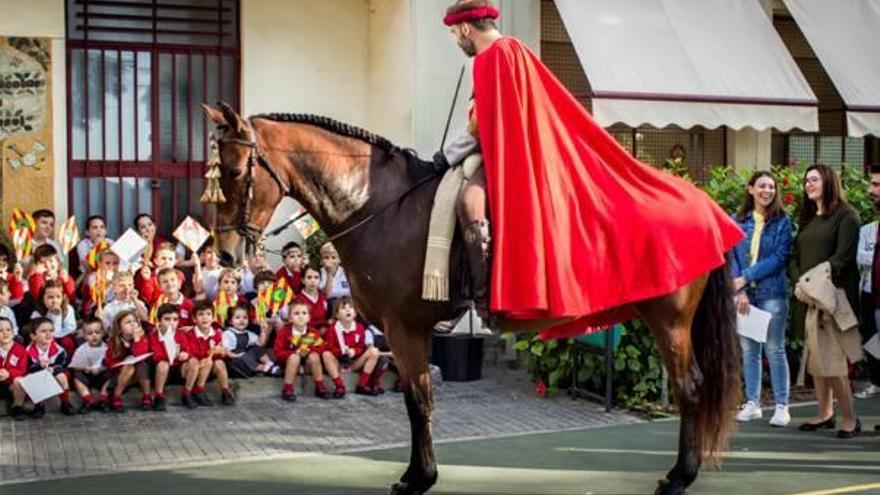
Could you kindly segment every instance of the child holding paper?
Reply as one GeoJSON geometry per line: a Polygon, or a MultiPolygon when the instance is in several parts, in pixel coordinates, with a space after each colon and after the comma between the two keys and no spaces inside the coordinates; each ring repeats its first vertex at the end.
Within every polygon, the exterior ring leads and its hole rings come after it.
{"type": "Polygon", "coordinates": [[[118,270],[120,262],[119,256],[113,250],[108,249],[103,251],[99,255],[99,265],[98,270],[88,274],[82,284],[81,295],[82,302],[81,307],[83,314],[91,314],[98,309],[97,298],[101,298],[101,306],[105,306],[109,303],[113,302],[115,298],[115,289],[114,279],[118,270]]]}
{"type": "MultiPolygon", "coordinates": [[[[274,351],[277,363],[284,368],[282,399],[291,402],[295,401],[294,381],[299,372],[300,366],[303,360],[309,368],[314,379],[316,396],[323,399],[329,398],[330,394],[323,380],[323,371],[321,355],[324,349],[324,341],[319,331],[313,328],[309,328],[309,306],[301,301],[293,300],[288,307],[289,318],[288,323],[280,332],[275,342],[274,351]]],[[[336,385],[336,392],[333,398],[341,398],[345,393],[341,378],[337,377],[334,381],[336,385]]]]}
{"type": "MultiPolygon", "coordinates": [[[[185,345],[185,332],[190,330],[178,330],[179,318],[179,312],[177,306],[170,304],[164,304],[157,309],[158,322],[154,330],[149,335],[149,343],[152,354],[152,360],[155,365],[155,399],[153,407],[155,411],[166,411],[166,404],[164,392],[167,381],[173,372],[175,378],[181,378],[192,387],[197,378],[200,364],[198,360],[190,357],[184,349],[185,345]]],[[[189,394],[182,394],[181,400],[188,406],[189,394]]]]}
{"type": "Polygon", "coordinates": [[[144,359],[133,363],[131,358],[141,358],[150,354],[149,343],[135,313],[131,311],[123,311],[116,316],[113,323],[107,348],[104,359],[104,364],[110,372],[110,378],[104,390],[112,390],[111,410],[120,413],[123,409],[122,395],[133,379],[137,380],[142,392],[141,406],[143,410],[150,410],[153,404],[151,388],[149,363],[144,359]]]}
{"type": "MultiPolygon", "coordinates": [[[[70,401],[69,383],[66,371],[70,354],[56,342],[53,336],[54,324],[49,319],[38,317],[30,322],[30,334],[31,344],[27,347],[28,363],[28,374],[36,373],[45,370],[49,370],[63,391],[61,395],[61,413],[65,415],[73,415],[75,411],[70,401]]],[[[45,416],[45,407],[42,402],[35,405],[31,413],[32,417],[39,418],[45,416]]]]}
{"type": "Polygon", "coordinates": [[[0,400],[12,398],[8,413],[14,420],[23,419],[25,414],[24,405],[27,396],[19,383],[20,378],[27,374],[28,358],[26,348],[14,340],[15,333],[13,332],[12,323],[9,319],[0,316],[0,400]]]}
{"type": "Polygon", "coordinates": [[[45,318],[53,324],[53,336],[70,356],[76,348],[76,335],[77,324],[75,312],[64,291],[64,287],[60,280],[54,279],[47,282],[44,286],[42,296],[37,302],[37,309],[30,317],[35,318],[45,318]]]}
{"type": "Polygon", "coordinates": [[[230,391],[227,368],[224,359],[228,354],[222,343],[222,336],[219,330],[213,326],[216,324],[213,305],[210,301],[202,300],[195,303],[195,327],[185,334],[186,338],[184,349],[190,356],[197,359],[201,363],[199,375],[191,392],[192,399],[198,406],[209,406],[213,404],[205,394],[205,387],[208,379],[212,373],[221,389],[221,400],[223,405],[230,406],[234,404],[234,397],[230,391]]]}
{"type": "Polygon", "coordinates": [[[83,400],[77,412],[83,414],[99,408],[106,410],[108,403],[106,393],[101,394],[97,403],[93,399],[91,390],[102,390],[108,378],[103,362],[107,347],[103,340],[104,333],[104,326],[101,320],[93,317],[85,320],[82,325],[82,333],[86,341],[78,347],[74,353],[68,368],[73,372],[74,388],[83,400]]]}

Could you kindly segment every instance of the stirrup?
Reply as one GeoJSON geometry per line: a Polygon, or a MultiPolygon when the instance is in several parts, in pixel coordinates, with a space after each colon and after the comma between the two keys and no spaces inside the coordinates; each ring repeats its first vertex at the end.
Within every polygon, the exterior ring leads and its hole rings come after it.
{"type": "Polygon", "coordinates": [[[493,331],[479,315],[472,305],[472,306],[462,313],[452,319],[439,322],[434,326],[435,332],[442,335],[451,337],[468,336],[474,338],[485,338],[493,335],[493,331]]]}

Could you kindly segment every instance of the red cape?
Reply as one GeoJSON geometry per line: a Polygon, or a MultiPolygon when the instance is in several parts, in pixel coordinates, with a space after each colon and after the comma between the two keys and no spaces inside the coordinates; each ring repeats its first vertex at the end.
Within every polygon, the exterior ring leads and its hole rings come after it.
{"type": "Polygon", "coordinates": [[[493,261],[490,308],[508,319],[576,318],[574,322],[547,329],[545,336],[559,338],[599,329],[635,317],[635,309],[626,304],[668,294],[724,263],[724,254],[743,238],[743,232],[713,200],[690,183],[639,162],[610,135],[592,117],[526,46],[516,39],[504,37],[475,58],[473,71],[477,122],[486,171],[493,235],[493,261]]]}

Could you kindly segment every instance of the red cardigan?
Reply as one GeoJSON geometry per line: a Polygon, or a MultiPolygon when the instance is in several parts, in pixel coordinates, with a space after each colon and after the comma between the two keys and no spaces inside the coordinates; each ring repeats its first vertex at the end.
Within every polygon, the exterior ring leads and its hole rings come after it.
{"type": "MultiPolygon", "coordinates": [[[[42,297],[42,291],[46,281],[44,275],[41,273],[33,272],[28,279],[29,291],[33,300],[36,302],[42,297]]],[[[76,290],[74,280],[69,275],[67,280],[64,284],[64,292],[68,298],[68,300],[72,302],[76,300],[76,290]]]]}
{"type": "MultiPolygon", "coordinates": [[[[184,345],[182,349],[191,356],[201,360],[208,357],[213,349],[222,345],[222,333],[216,328],[212,327],[210,334],[206,338],[197,327],[192,327],[189,331],[183,332],[184,338],[184,345]]],[[[214,355],[214,360],[222,360],[224,356],[218,355],[214,355]]]]}
{"type": "Polygon", "coordinates": [[[140,356],[150,352],[150,345],[147,337],[146,336],[140,340],[131,342],[128,346],[123,345],[122,352],[118,354],[114,354],[112,350],[112,346],[108,344],[103,363],[107,370],[114,372],[120,371],[118,368],[114,369],[113,367],[130,356],[140,356]]]}
{"type": "MultiPolygon", "coordinates": [[[[366,337],[366,329],[362,324],[355,322],[355,330],[348,332],[340,331],[346,346],[355,350],[355,358],[361,355],[367,350],[366,337]]],[[[343,354],[337,330],[337,322],[331,322],[325,333],[325,350],[330,351],[337,359],[341,358],[343,354]]]]}
{"type": "Polygon", "coordinates": [[[276,362],[283,365],[294,352],[298,352],[302,350],[308,350],[309,353],[316,352],[320,355],[324,350],[324,341],[319,331],[313,328],[309,328],[306,333],[300,338],[298,342],[293,342],[292,337],[293,334],[291,325],[285,325],[279,332],[275,340],[273,349],[275,356],[276,362]]]}
{"type": "MultiPolygon", "coordinates": [[[[169,358],[166,347],[157,330],[153,330],[148,336],[149,347],[152,354],[151,358],[154,363],[158,363],[164,361],[169,362],[169,358]]],[[[184,352],[185,340],[184,333],[174,330],[174,340],[178,346],[178,356],[174,363],[170,363],[172,365],[181,363],[182,362],[179,358],[180,352],[184,352]]]]}
{"type": "Polygon", "coordinates": [[[0,369],[8,371],[10,376],[5,381],[0,381],[0,385],[10,386],[13,380],[26,375],[28,364],[28,356],[25,347],[14,341],[5,358],[0,358],[0,369]]]}

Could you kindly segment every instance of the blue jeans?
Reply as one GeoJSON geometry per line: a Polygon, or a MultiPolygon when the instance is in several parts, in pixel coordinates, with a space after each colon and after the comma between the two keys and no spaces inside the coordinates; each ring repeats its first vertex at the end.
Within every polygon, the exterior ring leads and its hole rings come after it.
{"type": "Polygon", "coordinates": [[[780,405],[788,405],[790,377],[785,346],[785,335],[788,318],[788,299],[769,299],[750,302],[755,306],[773,314],[769,325],[767,341],[763,344],[748,338],[740,337],[743,359],[743,371],[745,382],[746,401],[760,402],[762,379],[762,348],[766,354],[768,359],[775,404],[780,405]]]}

